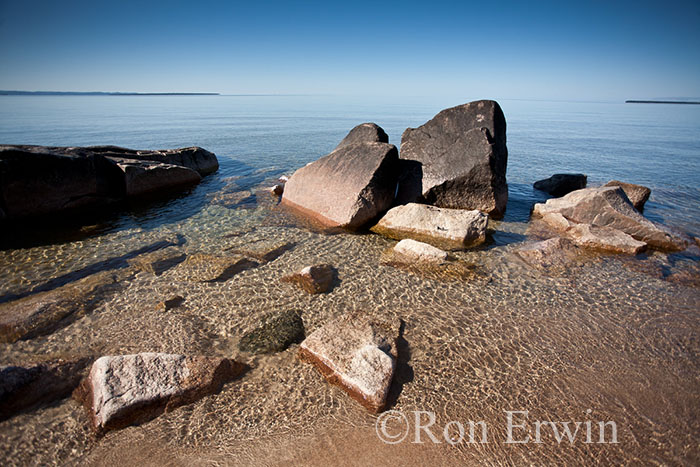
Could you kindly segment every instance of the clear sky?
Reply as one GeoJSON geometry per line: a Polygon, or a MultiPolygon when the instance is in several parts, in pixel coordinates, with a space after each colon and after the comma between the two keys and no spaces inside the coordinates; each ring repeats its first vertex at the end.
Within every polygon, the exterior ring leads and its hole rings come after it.
{"type": "Polygon", "coordinates": [[[497,98],[616,100],[628,98],[700,97],[700,1],[512,1],[446,2],[433,0],[392,2],[368,1],[339,2],[249,1],[74,1],[0,0],[0,89],[18,90],[252,93],[425,96],[474,95],[497,98]]]}

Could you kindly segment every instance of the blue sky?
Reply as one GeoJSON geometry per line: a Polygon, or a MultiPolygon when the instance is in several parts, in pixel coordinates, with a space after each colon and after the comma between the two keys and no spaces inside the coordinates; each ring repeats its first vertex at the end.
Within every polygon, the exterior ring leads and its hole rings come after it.
{"type": "Polygon", "coordinates": [[[0,0],[0,89],[76,91],[196,92],[417,96],[471,95],[498,98],[605,100],[637,98],[700,96],[700,1],[576,2],[468,2],[421,1],[381,2],[188,1],[136,2],[0,0]]]}

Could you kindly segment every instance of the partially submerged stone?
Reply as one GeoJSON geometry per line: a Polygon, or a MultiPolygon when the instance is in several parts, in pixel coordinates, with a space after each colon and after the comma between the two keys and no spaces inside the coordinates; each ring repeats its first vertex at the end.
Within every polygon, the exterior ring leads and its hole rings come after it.
{"type": "Polygon", "coordinates": [[[551,195],[557,197],[563,196],[573,191],[581,189],[586,187],[587,180],[587,176],[583,174],[555,174],[548,178],[538,181],[533,184],[535,189],[546,192],[551,195]]]}
{"type": "Polygon", "coordinates": [[[186,255],[181,249],[174,247],[169,247],[142,254],[128,260],[129,264],[143,271],[158,275],[176,266],[186,259],[186,255]]]}
{"type": "Polygon", "coordinates": [[[263,353],[281,352],[292,344],[301,342],[304,338],[304,326],[303,321],[299,312],[295,310],[282,311],[282,312],[270,313],[262,317],[260,325],[253,330],[243,335],[239,344],[239,350],[256,354],[263,353]]]}
{"type": "Polygon", "coordinates": [[[621,187],[630,201],[637,210],[641,212],[643,211],[645,203],[649,198],[652,190],[647,187],[640,185],[623,182],[616,180],[611,180],[603,186],[617,186],[621,187]]]}
{"type": "Polygon", "coordinates": [[[631,236],[621,231],[607,227],[600,227],[587,224],[575,224],[566,231],[566,235],[574,241],[577,245],[588,249],[614,253],[619,253],[635,255],[645,250],[648,245],[644,242],[638,241],[631,236]]]}
{"type": "Polygon", "coordinates": [[[115,168],[120,171],[122,180],[121,189],[126,197],[132,198],[181,189],[198,184],[201,180],[201,176],[197,171],[181,166],[145,160],[136,160],[112,157],[106,159],[113,163],[115,168]]]}
{"type": "Polygon", "coordinates": [[[232,247],[231,249],[232,253],[252,258],[261,262],[266,263],[274,260],[286,252],[291,250],[297,245],[293,242],[260,240],[262,241],[259,241],[243,245],[239,247],[232,247]]]}
{"type": "Polygon", "coordinates": [[[301,343],[299,357],[314,364],[328,381],[339,386],[369,410],[376,413],[384,409],[397,362],[397,340],[400,330],[400,323],[397,319],[384,321],[367,317],[357,312],[329,323],[314,332],[301,343]]]}
{"type": "Polygon", "coordinates": [[[403,239],[396,244],[393,248],[394,253],[400,257],[403,257],[410,261],[421,262],[441,263],[448,259],[448,253],[429,244],[410,239],[403,239]]]}
{"type": "Polygon", "coordinates": [[[467,210],[440,208],[423,204],[409,203],[409,204],[395,207],[388,211],[371,230],[391,238],[399,239],[410,238],[440,246],[455,248],[471,247],[483,243],[486,238],[486,229],[488,222],[488,216],[477,210],[467,210]]]}
{"type": "Polygon", "coordinates": [[[193,282],[223,282],[231,278],[242,271],[258,266],[258,263],[240,255],[234,256],[221,256],[198,253],[192,255],[188,255],[186,260],[178,265],[173,271],[174,275],[193,282]]]}
{"type": "Polygon", "coordinates": [[[634,208],[622,189],[618,187],[602,187],[598,188],[588,188],[575,191],[563,197],[551,199],[544,203],[535,204],[532,216],[543,217],[551,213],[559,214],[568,221],[578,224],[588,224],[598,227],[606,227],[618,230],[627,234],[638,240],[658,249],[672,251],[680,251],[685,249],[687,245],[685,240],[679,236],[673,234],[661,226],[652,222],[645,218],[634,208]]]}
{"type": "Polygon", "coordinates": [[[440,207],[482,211],[496,218],[502,217],[506,207],[508,195],[506,180],[507,157],[505,117],[498,103],[490,100],[481,100],[443,110],[432,119],[418,128],[407,128],[402,135],[400,156],[402,171],[400,178],[397,199],[398,203],[420,202],[440,207]]]}
{"type": "Polygon", "coordinates": [[[86,407],[91,425],[97,434],[150,420],[179,406],[191,403],[207,395],[218,392],[225,383],[232,380],[244,371],[244,365],[233,360],[223,358],[198,356],[190,357],[182,355],[158,353],[142,353],[140,354],[102,357],[95,361],[88,376],[75,391],[74,396],[86,407]]]}
{"type": "Polygon", "coordinates": [[[559,237],[527,244],[517,249],[516,254],[526,262],[534,267],[543,269],[556,268],[565,268],[575,260],[579,253],[577,247],[569,240],[559,237]]]}
{"type": "Polygon", "coordinates": [[[327,291],[332,287],[336,272],[335,268],[328,264],[322,264],[320,265],[308,266],[296,273],[283,277],[281,281],[292,283],[311,294],[323,293],[327,291]]]}
{"type": "Polygon", "coordinates": [[[185,302],[185,298],[178,295],[174,295],[167,299],[160,302],[155,306],[158,311],[165,312],[181,306],[185,302]]]}
{"type": "Polygon", "coordinates": [[[87,358],[70,360],[54,360],[37,364],[4,366],[0,367],[0,421],[11,417],[17,413],[37,405],[50,403],[68,396],[79,384],[91,360],[87,358]]]}

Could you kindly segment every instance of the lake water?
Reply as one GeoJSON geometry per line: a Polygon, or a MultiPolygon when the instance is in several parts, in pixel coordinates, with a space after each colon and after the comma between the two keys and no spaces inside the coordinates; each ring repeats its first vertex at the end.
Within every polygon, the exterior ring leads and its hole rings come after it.
{"type": "Polygon", "coordinates": [[[381,125],[398,147],[402,130],[422,124],[443,108],[462,103],[425,99],[399,100],[296,96],[119,97],[5,96],[0,98],[0,143],[74,146],[111,144],[139,149],[161,149],[198,145],[217,154],[221,167],[187,195],[100,217],[88,226],[45,226],[32,232],[5,232],[0,258],[0,301],[79,276],[82,271],[163,240],[174,240],[185,253],[205,252],[217,254],[259,243],[292,242],[295,248],[269,263],[239,274],[227,282],[202,285],[181,280],[173,270],[158,276],[138,273],[123,293],[51,335],[0,346],[0,365],[53,356],[99,355],[151,351],[239,356],[237,341],[265,312],[292,308],[301,310],[307,332],[352,309],[404,319],[406,344],[394,409],[436,411],[440,420],[486,420],[489,426],[502,426],[504,410],[527,410],[539,419],[582,420],[590,408],[596,420],[617,420],[621,442],[615,445],[504,445],[495,427],[494,441],[486,446],[405,446],[389,452],[374,436],[374,419],[294,356],[294,348],[273,356],[243,357],[253,368],[241,381],[227,385],[222,393],[165,415],[149,423],[110,434],[98,443],[89,436],[82,411],[71,399],[0,422],[0,444],[6,457],[21,461],[70,462],[115,460],[125,448],[134,453],[134,464],[162,450],[184,462],[271,462],[279,456],[290,461],[315,459],[330,444],[341,453],[387,460],[396,454],[414,459],[442,458],[450,462],[582,462],[587,461],[691,463],[698,458],[700,396],[699,291],[692,283],[667,280],[676,273],[697,277],[698,257],[688,253],[669,255],[654,252],[635,258],[590,255],[570,270],[553,276],[535,271],[513,257],[512,250],[527,239],[531,204],[545,199],[531,184],[556,172],[587,173],[590,186],[614,179],[646,185],[653,190],[644,215],[695,236],[700,234],[700,106],[522,101],[499,101],[507,118],[509,203],[504,220],[490,223],[494,232],[487,247],[456,254],[460,262],[474,266],[473,278],[428,277],[381,263],[382,253],[394,243],[377,235],[327,234],[310,230],[276,207],[275,199],[259,190],[331,150],[355,124],[371,121],[381,125]],[[278,279],[282,275],[320,261],[337,265],[341,282],[328,294],[307,297],[278,279]],[[162,315],[154,305],[174,292],[187,298],[184,306],[162,315]]]}

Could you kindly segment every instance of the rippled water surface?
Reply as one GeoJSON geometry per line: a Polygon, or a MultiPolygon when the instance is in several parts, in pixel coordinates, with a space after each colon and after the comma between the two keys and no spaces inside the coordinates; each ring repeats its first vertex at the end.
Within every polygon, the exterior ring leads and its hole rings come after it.
{"type": "Polygon", "coordinates": [[[370,120],[380,124],[398,146],[403,129],[424,123],[442,108],[461,103],[415,99],[399,102],[313,97],[27,97],[0,97],[0,143],[66,145],[114,144],[134,148],[166,148],[198,145],[217,153],[221,168],[186,195],[90,220],[89,226],[45,225],[30,231],[5,231],[0,252],[0,301],[55,287],[102,269],[121,268],[137,253],[168,242],[184,252],[221,254],[261,244],[290,243],[293,247],[274,260],[217,283],[190,283],[172,269],[158,276],[145,272],[136,274],[121,293],[51,335],[0,345],[0,365],[47,358],[152,351],[229,356],[247,361],[252,369],[219,393],[140,425],[112,433],[97,441],[90,436],[84,411],[71,398],[0,421],[0,447],[5,463],[95,463],[268,464],[303,463],[376,464],[631,463],[697,464],[700,460],[700,374],[698,250],[671,255],[654,252],[635,258],[587,255],[567,270],[549,274],[529,267],[512,254],[527,239],[530,206],[546,198],[531,188],[532,182],[558,172],[586,172],[591,186],[615,179],[644,184],[653,190],[644,215],[695,236],[700,234],[700,106],[501,101],[508,123],[508,177],[510,198],[505,219],[489,224],[493,232],[486,247],[455,254],[472,275],[424,274],[383,264],[381,255],[395,242],[373,234],[323,234],[288,216],[262,188],[331,150],[353,125],[370,120]],[[268,311],[300,309],[308,333],[337,316],[356,310],[400,318],[405,324],[392,400],[392,409],[435,411],[439,427],[451,420],[487,422],[489,444],[381,444],[374,431],[375,418],[296,358],[296,346],[276,355],[255,357],[238,352],[238,339],[268,311]],[[541,444],[505,444],[505,411],[529,411],[529,420],[616,421],[619,444],[558,443],[549,437],[541,444]],[[337,266],[339,281],[330,293],[312,297],[279,280],[283,275],[321,261],[337,266]],[[155,305],[175,293],[186,298],[183,306],[164,312],[155,305]]]}

